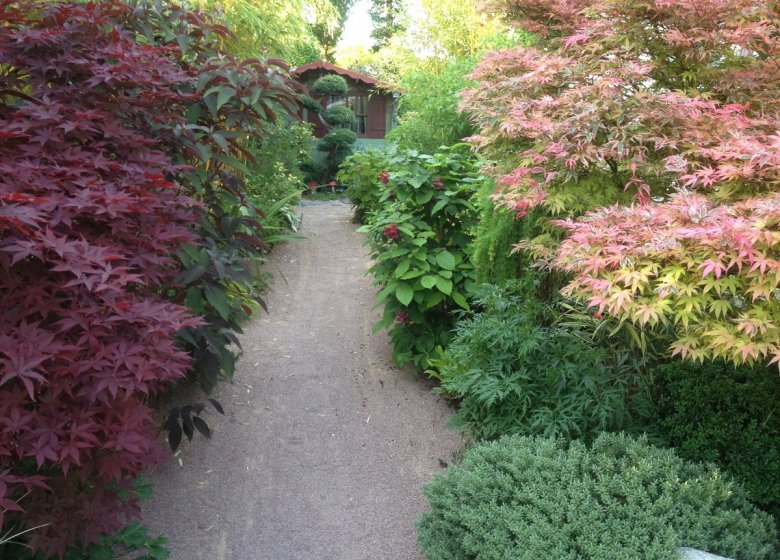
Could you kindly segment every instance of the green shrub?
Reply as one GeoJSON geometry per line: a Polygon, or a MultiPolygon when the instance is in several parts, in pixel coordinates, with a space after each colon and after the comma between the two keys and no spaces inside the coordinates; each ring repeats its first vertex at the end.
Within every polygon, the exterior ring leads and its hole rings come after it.
{"type": "Polygon", "coordinates": [[[539,435],[560,435],[570,439],[580,437],[591,439],[601,431],[620,429],[626,425],[628,417],[625,403],[636,379],[631,372],[617,367],[606,350],[598,346],[584,333],[555,325],[543,327],[541,314],[544,310],[536,300],[519,294],[533,292],[535,276],[525,276],[526,286],[516,283],[510,289],[483,284],[474,305],[482,311],[455,324],[455,335],[439,364],[442,390],[460,398],[460,408],[451,423],[478,438],[493,438],[506,434],[539,435]]]}
{"type": "Polygon", "coordinates": [[[341,105],[337,105],[326,110],[323,114],[324,120],[330,125],[334,127],[351,127],[355,122],[355,113],[346,107],[341,105]]]}
{"type": "Polygon", "coordinates": [[[380,174],[389,169],[389,158],[386,152],[372,148],[354,153],[343,163],[337,177],[340,183],[347,186],[347,195],[350,199],[354,207],[353,220],[359,223],[366,223],[370,213],[380,209],[380,198],[382,194],[382,185],[380,181],[380,174]]]}
{"type": "Polygon", "coordinates": [[[749,504],[742,489],[712,467],[684,461],[670,450],[657,448],[624,435],[603,434],[588,448],[581,441],[513,436],[478,445],[466,453],[460,466],[451,466],[425,487],[433,511],[422,514],[417,526],[420,546],[430,560],[668,560],[679,557],[677,547],[688,546],[741,560],[766,560],[776,558],[774,525],[771,517],[749,504]]]}
{"type": "Polygon", "coordinates": [[[296,226],[295,207],[299,196],[304,187],[303,182],[304,175],[300,164],[309,160],[309,142],[312,138],[310,125],[287,120],[283,120],[267,128],[267,136],[261,141],[256,139],[247,145],[247,149],[253,156],[256,162],[248,164],[249,171],[245,177],[248,198],[256,207],[265,212],[266,216],[263,222],[266,233],[273,234],[285,229],[292,229],[296,226]],[[280,202],[288,200],[278,212],[271,212],[280,202]]]}
{"type": "Polygon", "coordinates": [[[383,184],[380,200],[381,207],[359,231],[367,233],[366,244],[371,248],[373,284],[383,287],[376,302],[384,305],[383,317],[376,328],[387,328],[394,346],[394,360],[399,364],[410,363],[420,369],[426,369],[432,356],[436,356],[449,340],[456,309],[469,309],[468,298],[475,286],[473,279],[474,271],[467,251],[478,215],[470,200],[484,179],[479,172],[479,161],[463,144],[447,148],[431,156],[391,148],[389,152],[388,172],[383,172],[379,184],[383,184]]]}
{"type": "Polygon", "coordinates": [[[353,152],[357,137],[356,133],[351,130],[344,128],[336,128],[328,133],[320,139],[316,146],[318,150],[326,153],[326,157],[323,162],[325,171],[323,178],[325,182],[332,180],[336,175],[340,166],[353,152]]]}
{"type": "Polygon", "coordinates": [[[479,226],[476,231],[472,251],[478,282],[498,284],[519,278],[529,261],[522,252],[513,252],[514,246],[519,239],[534,238],[535,232],[536,212],[532,211],[531,214],[520,219],[516,218],[515,213],[503,206],[497,207],[491,196],[495,191],[496,185],[491,181],[481,190],[477,199],[481,214],[479,226]]]}
{"type": "Polygon", "coordinates": [[[357,136],[356,133],[348,129],[340,128],[331,131],[321,138],[320,142],[318,144],[318,149],[322,151],[329,152],[343,148],[345,146],[353,146],[357,140],[357,136]]]}
{"type": "Polygon", "coordinates": [[[650,423],[662,441],[675,449],[680,456],[693,460],[715,462],[744,485],[753,502],[777,514],[780,510],[780,424],[780,381],[776,370],[754,369],[743,367],[736,368],[722,362],[708,363],[703,365],[687,362],[674,362],[654,368],[652,374],[654,385],[650,423]]]}
{"type": "Polygon", "coordinates": [[[307,95],[301,95],[300,100],[303,107],[313,112],[318,114],[323,112],[323,108],[322,104],[318,101],[307,95]]]}
{"type": "Polygon", "coordinates": [[[311,86],[311,91],[319,95],[326,96],[340,96],[345,94],[349,89],[346,81],[342,76],[335,74],[327,74],[317,79],[311,86]]]}
{"type": "Polygon", "coordinates": [[[388,134],[387,138],[398,144],[401,148],[413,149],[426,153],[434,153],[440,146],[453,144],[472,134],[474,130],[467,113],[457,110],[460,103],[460,91],[469,85],[468,76],[475,66],[475,60],[454,59],[443,66],[424,67],[410,72],[403,76],[401,86],[405,92],[399,102],[399,125],[388,134]]]}

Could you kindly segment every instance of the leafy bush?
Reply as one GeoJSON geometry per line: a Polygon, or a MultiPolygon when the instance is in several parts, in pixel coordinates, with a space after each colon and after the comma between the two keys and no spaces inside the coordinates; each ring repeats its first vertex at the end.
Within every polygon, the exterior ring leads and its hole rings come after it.
{"type": "Polygon", "coordinates": [[[359,223],[366,223],[372,213],[378,211],[381,206],[380,200],[383,193],[383,187],[380,181],[380,175],[388,170],[390,164],[387,152],[371,148],[352,154],[342,165],[337,177],[338,181],[347,186],[347,195],[351,201],[354,208],[353,220],[359,223]]]}
{"type": "Polygon", "coordinates": [[[317,144],[317,149],[326,153],[326,158],[324,162],[325,168],[325,179],[329,180],[335,177],[341,164],[353,153],[354,145],[357,140],[357,134],[351,130],[344,128],[337,128],[324,135],[317,144]]]}
{"type": "MultiPolygon", "coordinates": [[[[477,438],[493,438],[506,434],[562,436],[570,439],[581,437],[592,439],[601,431],[621,429],[627,422],[626,399],[633,385],[630,371],[616,367],[607,351],[595,345],[587,334],[555,325],[543,327],[534,307],[539,305],[521,293],[531,291],[514,284],[515,294],[508,289],[483,284],[475,303],[480,312],[455,324],[455,335],[439,364],[441,389],[461,399],[459,409],[452,422],[477,438]]],[[[534,276],[527,276],[526,281],[533,283],[534,276]]]]}
{"type": "Polygon", "coordinates": [[[445,473],[436,476],[424,489],[433,510],[422,515],[417,525],[420,546],[430,560],[544,560],[623,560],[627,559],[660,560],[679,558],[677,547],[689,546],[740,560],[776,559],[774,523],[771,517],[749,504],[742,489],[712,467],[683,461],[670,450],[657,448],[623,435],[603,434],[589,448],[579,441],[511,436],[469,449],[460,466],[450,466],[445,473]]]}
{"type": "Polygon", "coordinates": [[[167,179],[178,169],[157,138],[153,124],[173,117],[164,110],[182,99],[170,89],[188,79],[161,51],[140,47],[125,29],[107,33],[106,26],[125,11],[120,5],[40,7],[40,11],[6,2],[0,5],[0,19],[7,23],[0,44],[0,68],[11,91],[0,99],[0,201],[0,291],[4,303],[0,315],[0,417],[4,418],[0,448],[0,526],[9,523],[25,528],[51,523],[32,533],[29,542],[51,554],[61,553],[65,545],[82,538],[85,545],[122,526],[121,516],[135,508],[134,499],[123,505],[119,493],[141,471],[162,459],[146,398],[187,373],[191,358],[176,346],[175,334],[184,327],[199,325],[182,306],[163,301],[159,291],[175,282],[176,268],[171,256],[180,244],[196,240],[188,226],[195,220],[195,201],[167,179]],[[51,60],[57,60],[57,74],[50,71],[51,60]],[[121,55],[121,65],[110,62],[121,55]],[[28,489],[33,491],[19,504],[28,489]]]}
{"type": "Polygon", "coordinates": [[[0,291],[4,305],[0,312],[0,417],[7,419],[0,431],[0,525],[24,529],[44,525],[25,535],[26,543],[47,554],[61,554],[67,546],[85,547],[125,525],[138,512],[137,499],[126,491],[140,472],[164,458],[147,400],[192,370],[207,389],[222,375],[232,375],[238,319],[247,316],[241,297],[250,296],[261,223],[239,213],[241,183],[235,171],[244,171],[237,139],[249,132],[260,134],[263,122],[282,106],[293,110],[294,94],[283,74],[256,62],[211,57],[225,31],[201,14],[167,5],[130,7],[117,2],[90,5],[0,2],[4,30],[0,39],[0,74],[4,86],[0,102],[0,291]]]}
{"type": "Polygon", "coordinates": [[[355,122],[355,113],[345,106],[338,105],[330,108],[324,111],[323,116],[324,120],[330,125],[334,127],[351,127],[355,122]]]}
{"type": "Polygon", "coordinates": [[[471,202],[471,198],[483,179],[479,174],[477,161],[462,144],[430,156],[392,149],[389,153],[389,173],[381,173],[379,179],[384,188],[380,199],[382,207],[360,231],[365,232],[374,262],[370,270],[374,277],[373,284],[383,287],[377,298],[377,304],[384,304],[383,318],[375,328],[387,328],[394,345],[394,359],[398,364],[412,363],[421,370],[429,366],[429,357],[438,353],[437,347],[446,346],[456,308],[468,309],[468,297],[474,287],[473,279],[474,271],[466,250],[472,238],[471,233],[476,221],[476,212],[471,202]]]}
{"type": "Polygon", "coordinates": [[[475,62],[471,60],[455,59],[441,66],[423,67],[407,73],[403,77],[401,85],[405,94],[399,99],[399,125],[387,134],[387,139],[396,143],[402,148],[418,150],[423,153],[434,153],[439,147],[456,143],[474,133],[474,128],[470,121],[467,113],[459,111],[460,93],[469,83],[467,76],[474,68],[475,62]]]}
{"type": "Polygon", "coordinates": [[[277,234],[284,229],[289,229],[297,225],[289,219],[294,216],[294,207],[303,188],[304,174],[300,165],[309,160],[309,144],[312,138],[310,125],[284,119],[280,119],[277,123],[266,128],[262,137],[249,143],[246,147],[253,157],[255,162],[248,165],[250,173],[245,176],[247,197],[252,204],[264,213],[263,229],[266,234],[277,234]],[[271,212],[277,204],[286,200],[284,207],[286,212],[271,212]]]}
{"type": "Polygon", "coordinates": [[[330,96],[337,97],[346,94],[349,88],[345,78],[337,74],[326,74],[317,79],[310,88],[312,92],[322,96],[330,96]]]}
{"type": "Polygon", "coordinates": [[[721,362],[702,364],[674,362],[656,368],[651,371],[654,388],[648,430],[660,436],[666,445],[672,446],[681,457],[692,460],[714,462],[743,484],[751,500],[776,514],[780,512],[780,451],[777,444],[780,439],[780,416],[776,407],[780,399],[780,381],[776,372],[745,367],[736,368],[721,362]]]}
{"type": "Polygon", "coordinates": [[[518,219],[512,211],[504,207],[496,207],[492,196],[496,185],[490,180],[481,190],[477,199],[480,212],[480,220],[475,235],[472,251],[478,281],[499,284],[516,279],[521,275],[529,263],[529,259],[521,252],[514,251],[518,239],[534,237],[535,216],[530,216],[525,219],[518,219]]]}
{"type": "Polygon", "coordinates": [[[571,277],[565,293],[625,323],[635,323],[643,331],[672,328],[670,354],[701,361],[718,359],[751,365],[780,362],[780,293],[775,292],[779,270],[780,168],[777,134],[780,117],[780,35],[766,31],[780,27],[780,15],[774,2],[720,1],[626,3],[616,0],[592,0],[565,10],[557,0],[506,0],[502,2],[518,26],[538,33],[538,45],[491,52],[482,59],[471,77],[479,84],[464,93],[464,105],[480,131],[472,140],[495,161],[500,203],[522,213],[539,205],[567,220],[559,222],[569,238],[541,249],[527,239],[524,244],[571,277]],[[578,218],[576,210],[593,210],[578,218]],[[622,192],[633,196],[628,205],[622,192]]]}

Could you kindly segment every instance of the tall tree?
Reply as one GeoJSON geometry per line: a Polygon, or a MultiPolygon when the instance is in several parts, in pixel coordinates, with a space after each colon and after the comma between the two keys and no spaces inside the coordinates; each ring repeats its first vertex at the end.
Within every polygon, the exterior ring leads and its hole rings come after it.
{"type": "Polygon", "coordinates": [[[393,36],[405,30],[406,26],[403,20],[405,12],[405,8],[403,0],[372,0],[372,4],[370,16],[374,26],[371,36],[375,41],[373,48],[375,51],[386,45],[393,36]]]}
{"type": "Polygon", "coordinates": [[[349,12],[357,0],[330,0],[336,17],[319,18],[311,27],[312,32],[321,46],[323,53],[323,58],[330,62],[334,62],[334,58],[335,48],[339,41],[343,33],[345,23],[349,12]]]}

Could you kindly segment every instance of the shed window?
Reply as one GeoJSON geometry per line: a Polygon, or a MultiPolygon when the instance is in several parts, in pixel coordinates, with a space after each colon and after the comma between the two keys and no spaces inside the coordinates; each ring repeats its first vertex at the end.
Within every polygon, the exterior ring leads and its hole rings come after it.
{"type": "Polygon", "coordinates": [[[366,134],[367,130],[368,98],[366,95],[352,95],[347,98],[347,107],[353,111],[355,115],[355,123],[352,127],[353,131],[358,134],[366,134]]]}

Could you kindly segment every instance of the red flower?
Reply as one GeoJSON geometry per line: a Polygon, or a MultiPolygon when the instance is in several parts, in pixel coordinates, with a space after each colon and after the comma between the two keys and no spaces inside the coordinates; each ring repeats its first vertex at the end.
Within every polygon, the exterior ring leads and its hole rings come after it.
{"type": "Polygon", "coordinates": [[[384,228],[383,235],[387,238],[392,240],[396,240],[400,238],[399,229],[398,231],[397,225],[394,223],[384,228]]]}
{"type": "Polygon", "coordinates": [[[379,180],[383,185],[387,185],[389,181],[389,172],[386,170],[379,174],[379,180]]]}
{"type": "Polygon", "coordinates": [[[435,190],[442,190],[444,187],[444,181],[442,178],[438,177],[433,180],[432,185],[435,190]]]}
{"type": "Polygon", "coordinates": [[[396,315],[396,321],[402,324],[406,325],[410,325],[411,323],[409,316],[409,314],[405,311],[399,311],[396,315]]]}
{"type": "Polygon", "coordinates": [[[603,318],[603,314],[601,313],[594,313],[593,316],[593,318],[597,319],[601,319],[603,318]]]}

